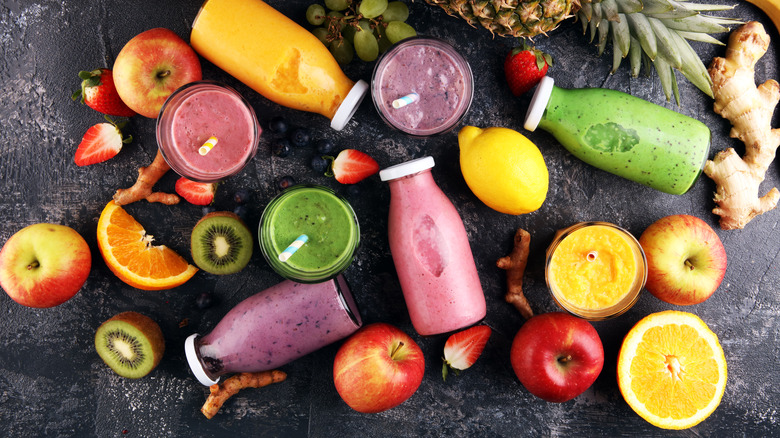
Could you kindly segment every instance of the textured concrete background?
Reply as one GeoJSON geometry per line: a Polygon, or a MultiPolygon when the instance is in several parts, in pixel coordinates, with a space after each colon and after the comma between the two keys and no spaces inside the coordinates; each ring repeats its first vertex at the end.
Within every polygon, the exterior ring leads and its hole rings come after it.
{"type": "MultiPolygon", "coordinates": [[[[548,199],[538,212],[521,216],[506,216],[485,207],[468,189],[459,171],[456,133],[426,140],[411,139],[388,130],[367,99],[344,132],[332,131],[323,117],[277,107],[204,60],[204,77],[228,82],[251,101],[264,125],[274,115],[283,115],[291,124],[312,126],[315,138],[331,138],[340,147],[356,147],[372,154],[383,167],[427,154],[435,158],[434,178],[458,207],[469,233],[489,307],[485,322],[495,330],[485,352],[472,369],[443,383],[440,376],[442,337],[420,338],[411,327],[393,267],[386,239],[388,188],[375,177],[360,184],[361,196],[351,198],[361,223],[363,244],[356,261],[346,272],[367,323],[385,321],[413,335],[425,352],[427,376],[414,396],[401,406],[373,416],[354,412],[341,401],[332,384],[332,362],[338,345],[328,347],[281,368],[290,376],[284,383],[244,391],[230,400],[213,420],[206,420],[199,411],[208,391],[189,374],[183,354],[183,339],[193,332],[207,333],[235,303],[282,280],[268,268],[257,249],[248,267],[238,274],[219,278],[201,273],[182,287],[162,292],[145,292],[128,287],[112,275],[98,254],[95,233],[98,216],[117,188],[131,186],[138,167],[150,163],[156,152],[154,121],[135,116],[127,129],[136,139],[111,161],[79,169],[73,162],[74,151],[87,127],[103,120],[99,114],[70,100],[79,70],[110,66],[126,40],[151,27],[168,27],[186,39],[200,1],[3,1],[0,5],[0,172],[3,195],[0,199],[0,242],[30,223],[49,222],[71,225],[86,238],[93,252],[93,270],[79,295],[59,307],[39,310],[22,307],[0,293],[0,436],[237,436],[546,436],[597,435],[654,436],[666,433],[646,423],[627,406],[617,388],[615,370],[619,342],[633,324],[649,313],[674,308],[700,315],[719,336],[729,364],[729,380],[721,405],[710,418],[689,431],[669,435],[726,436],[766,436],[779,434],[778,327],[780,276],[779,210],[764,214],[740,231],[718,232],[728,252],[729,268],[721,288],[706,302],[686,309],[668,305],[643,292],[634,309],[614,320],[594,323],[605,345],[605,369],[592,387],[573,401],[554,405],[531,396],[514,377],[508,358],[512,338],[524,321],[503,299],[506,280],[493,263],[510,250],[513,233],[520,226],[532,232],[532,253],[526,276],[526,294],[537,313],[557,310],[544,285],[543,256],[556,230],[585,219],[614,222],[638,235],[656,219],[671,214],[694,214],[717,228],[717,217],[711,214],[714,184],[704,176],[686,196],[666,195],[591,168],[567,153],[548,133],[522,131],[526,99],[511,98],[503,79],[502,60],[515,41],[495,38],[419,1],[411,4],[411,22],[420,32],[450,40],[468,58],[476,77],[475,101],[464,123],[479,126],[505,126],[525,132],[541,149],[551,173],[548,199]],[[168,347],[157,370],[141,380],[122,379],[105,366],[93,349],[93,335],[101,322],[126,309],[145,313],[160,322],[168,347]],[[206,311],[197,310],[194,298],[203,291],[213,292],[220,302],[206,311]]],[[[665,102],[657,77],[630,79],[625,68],[610,76],[611,54],[597,57],[596,48],[581,35],[579,23],[570,22],[536,43],[558,60],[550,73],[562,87],[605,87],[625,91],[695,117],[712,127],[714,151],[742,145],[728,137],[729,124],[713,113],[711,100],[681,78],[682,108],[665,102]]],[[[220,186],[215,207],[233,210],[232,192],[244,186],[253,192],[248,221],[255,227],[265,203],[276,193],[275,179],[290,174],[300,182],[319,183],[346,194],[345,187],[308,169],[313,150],[297,150],[284,160],[270,155],[273,133],[265,133],[257,156],[244,172],[220,186]]],[[[158,240],[189,258],[189,234],[202,209],[185,203],[170,207],[139,202],[127,208],[158,240]]],[[[757,65],[758,79],[778,78],[779,36],[762,12],[740,1],[732,15],[763,21],[774,38],[769,53],[757,65]]],[[[303,24],[307,2],[272,1],[273,5],[303,24]]],[[[355,61],[345,69],[352,79],[369,79],[373,65],[355,61]]],[[[777,162],[771,165],[761,193],[780,184],[777,162]]],[[[698,44],[697,49],[705,63],[724,51],[721,47],[698,44]]],[[[176,176],[170,173],[157,186],[171,192],[176,176]]]]}

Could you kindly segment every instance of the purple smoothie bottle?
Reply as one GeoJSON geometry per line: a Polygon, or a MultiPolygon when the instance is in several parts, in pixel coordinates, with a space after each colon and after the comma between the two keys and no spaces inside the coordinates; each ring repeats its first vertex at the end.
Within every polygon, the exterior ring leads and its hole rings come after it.
{"type": "Polygon", "coordinates": [[[210,333],[202,337],[197,334],[190,335],[185,342],[185,351],[189,366],[198,380],[206,386],[218,383],[221,375],[230,373],[263,371],[277,368],[318,349],[348,336],[361,327],[362,321],[355,301],[344,278],[340,275],[335,278],[321,283],[304,284],[286,280],[246,299],[229,311],[210,333]]]}

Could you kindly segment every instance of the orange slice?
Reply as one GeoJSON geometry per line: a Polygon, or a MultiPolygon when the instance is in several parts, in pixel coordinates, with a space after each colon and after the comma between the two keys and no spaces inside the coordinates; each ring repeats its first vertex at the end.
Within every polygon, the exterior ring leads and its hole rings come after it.
{"type": "Polygon", "coordinates": [[[136,288],[146,290],[161,290],[173,288],[186,282],[196,273],[198,269],[172,250],[163,245],[152,245],[153,236],[147,234],[143,227],[119,205],[111,201],[106,206],[100,216],[97,229],[97,237],[100,253],[111,271],[124,282],[136,288]]]}
{"type": "Polygon", "coordinates": [[[718,406],[725,389],[727,374],[726,359],[717,337],[699,317],[690,313],[675,311],[665,311],[648,315],[637,323],[626,336],[619,352],[617,373],[619,388],[625,400],[636,413],[655,426],[667,429],[684,429],[692,427],[707,418],[718,406]]]}

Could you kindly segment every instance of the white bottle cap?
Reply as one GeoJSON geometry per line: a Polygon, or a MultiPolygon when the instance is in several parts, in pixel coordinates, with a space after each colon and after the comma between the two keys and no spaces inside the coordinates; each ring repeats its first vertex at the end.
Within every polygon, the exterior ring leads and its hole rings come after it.
{"type": "Polygon", "coordinates": [[[526,114],[524,126],[525,129],[532,132],[536,129],[541,119],[549,101],[553,89],[554,81],[550,76],[544,76],[537,86],[526,114]]]}
{"type": "Polygon", "coordinates": [[[338,131],[342,130],[353,116],[365,96],[369,86],[364,80],[358,80],[344,99],[338,108],[331,121],[331,127],[338,131]]]}
{"type": "Polygon", "coordinates": [[[210,386],[219,382],[219,377],[215,380],[211,379],[206,373],[197,355],[194,342],[198,334],[191,334],[185,341],[185,352],[188,363],[193,373],[200,383],[206,386],[210,386]]]}
{"type": "Polygon", "coordinates": [[[379,176],[382,181],[386,181],[396,179],[416,173],[432,168],[435,165],[433,157],[427,156],[421,158],[415,159],[396,165],[384,169],[379,172],[379,176]]]}

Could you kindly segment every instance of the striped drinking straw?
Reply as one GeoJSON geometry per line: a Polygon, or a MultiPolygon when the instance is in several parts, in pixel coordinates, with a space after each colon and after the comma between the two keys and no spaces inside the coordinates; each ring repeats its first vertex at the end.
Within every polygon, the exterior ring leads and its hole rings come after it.
{"type": "Polygon", "coordinates": [[[308,237],[306,234],[302,234],[291,243],[283,252],[279,254],[278,259],[283,262],[285,262],[299,249],[308,241],[308,237]]]}
{"type": "Polygon", "coordinates": [[[211,136],[199,149],[198,151],[201,156],[205,156],[217,143],[219,139],[215,136],[211,136]]]}
{"type": "Polygon", "coordinates": [[[419,95],[414,92],[411,93],[404,96],[394,100],[392,103],[393,108],[398,109],[415,102],[419,100],[419,95]]]}

